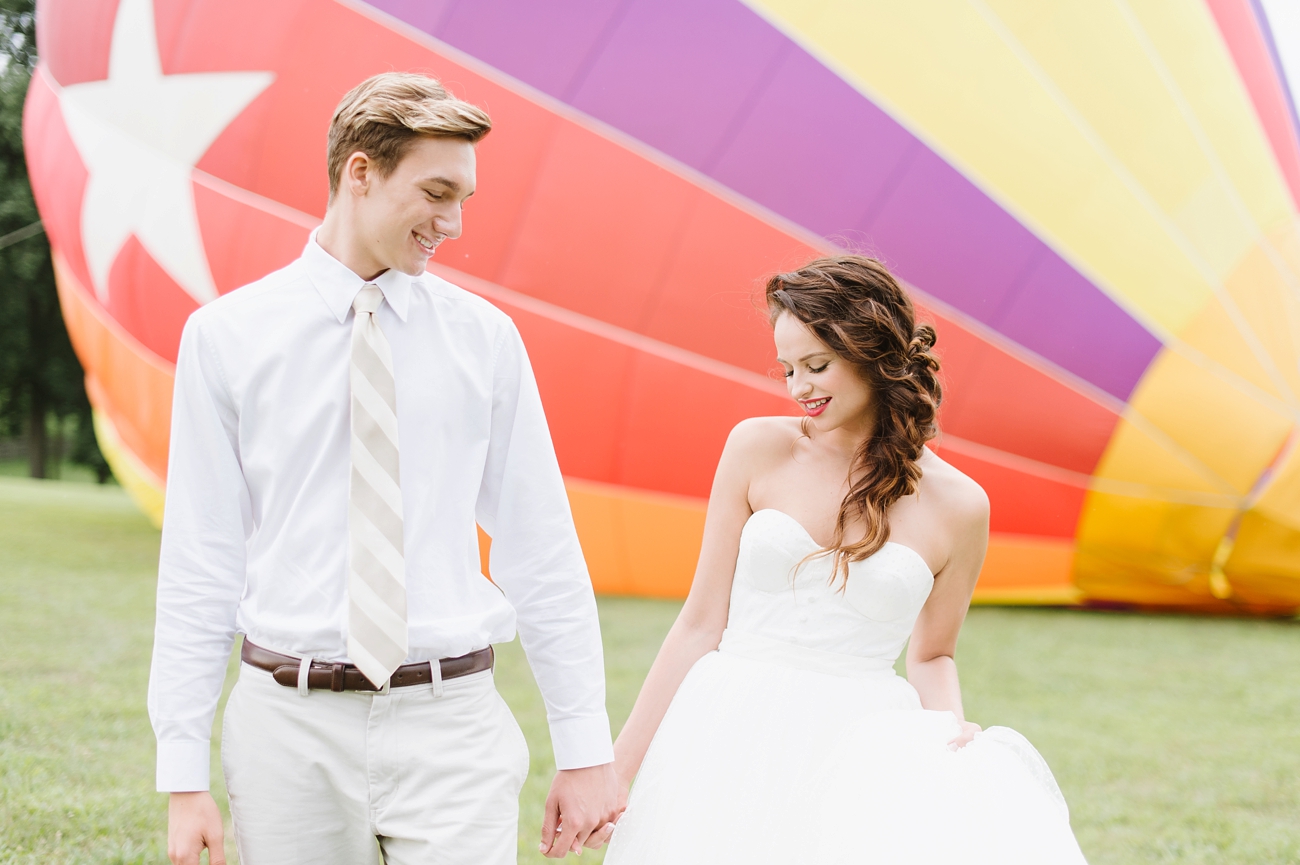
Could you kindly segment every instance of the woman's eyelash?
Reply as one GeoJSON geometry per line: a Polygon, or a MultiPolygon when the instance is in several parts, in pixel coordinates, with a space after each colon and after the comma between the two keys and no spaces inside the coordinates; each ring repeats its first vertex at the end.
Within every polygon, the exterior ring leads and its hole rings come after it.
{"type": "MultiPolygon", "coordinates": [[[[818,368],[809,368],[809,371],[813,373],[820,373],[826,370],[829,365],[829,361],[818,368]]],[[[792,377],[793,370],[787,370],[783,372],[783,376],[786,378],[792,377]]]]}

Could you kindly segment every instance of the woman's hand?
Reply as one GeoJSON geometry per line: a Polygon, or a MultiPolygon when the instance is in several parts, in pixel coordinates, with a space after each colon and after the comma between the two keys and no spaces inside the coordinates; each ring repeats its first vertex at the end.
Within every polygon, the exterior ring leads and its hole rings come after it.
{"type": "Polygon", "coordinates": [[[584,843],[585,847],[596,849],[601,847],[608,843],[612,837],[618,820],[626,809],[630,785],[630,781],[626,781],[616,765],[617,789],[617,804],[614,817],[602,827],[592,833],[584,843]]]}
{"type": "Polygon", "coordinates": [[[616,814],[613,822],[617,822],[618,819],[627,808],[631,785],[635,777],[634,773],[630,775],[625,772],[623,767],[616,761],[615,767],[618,784],[618,796],[616,814]]]}
{"type": "Polygon", "coordinates": [[[960,722],[961,730],[959,734],[948,743],[949,750],[956,751],[963,747],[972,741],[976,734],[980,732],[982,728],[977,724],[967,721],[960,722]]]}

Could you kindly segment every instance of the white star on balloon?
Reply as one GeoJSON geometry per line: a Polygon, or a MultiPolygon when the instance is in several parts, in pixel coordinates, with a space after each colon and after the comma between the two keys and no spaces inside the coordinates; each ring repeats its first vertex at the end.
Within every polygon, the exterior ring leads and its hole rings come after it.
{"type": "Polygon", "coordinates": [[[200,305],[217,297],[217,292],[203,245],[192,189],[193,168],[224,129],[274,80],[271,72],[253,71],[163,75],[158,49],[152,0],[121,0],[115,19],[107,79],[62,87],[60,102],[66,125],[89,173],[81,213],[82,242],[94,289],[101,302],[108,302],[108,275],[123,245],[133,234],[162,269],[200,305]]]}

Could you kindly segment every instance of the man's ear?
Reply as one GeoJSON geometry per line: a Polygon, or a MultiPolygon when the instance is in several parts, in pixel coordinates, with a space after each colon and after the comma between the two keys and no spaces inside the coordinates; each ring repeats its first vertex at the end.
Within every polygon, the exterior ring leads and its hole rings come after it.
{"type": "Polygon", "coordinates": [[[363,197],[368,193],[373,167],[372,162],[367,154],[361,151],[356,151],[350,155],[343,166],[341,182],[357,197],[363,197]]]}

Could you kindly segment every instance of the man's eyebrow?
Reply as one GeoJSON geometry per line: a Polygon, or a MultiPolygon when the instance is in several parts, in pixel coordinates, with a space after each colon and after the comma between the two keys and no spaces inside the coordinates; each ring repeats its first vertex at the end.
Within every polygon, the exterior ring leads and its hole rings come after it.
{"type": "Polygon", "coordinates": [[[423,182],[428,183],[438,183],[445,186],[454,192],[459,192],[461,188],[459,183],[451,179],[439,176],[428,178],[423,182]]]}

